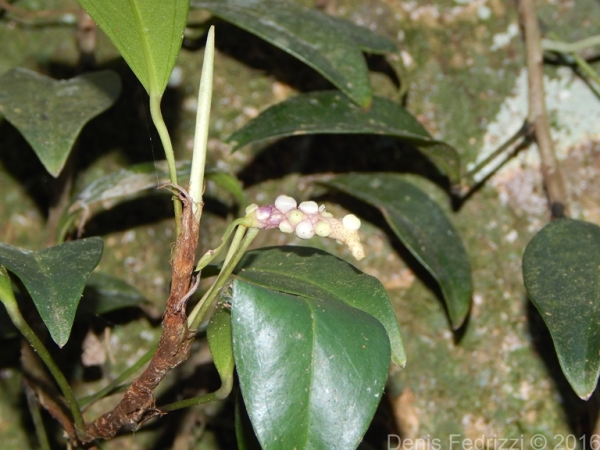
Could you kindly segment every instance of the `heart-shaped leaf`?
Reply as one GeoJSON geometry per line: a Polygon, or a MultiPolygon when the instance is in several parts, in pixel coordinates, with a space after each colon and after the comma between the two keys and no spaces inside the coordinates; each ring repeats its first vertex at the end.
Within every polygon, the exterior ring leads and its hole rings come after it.
{"type": "Polygon", "coordinates": [[[390,100],[374,96],[371,108],[367,111],[362,110],[337,91],[325,91],[299,95],[266,109],[227,139],[234,145],[234,150],[250,143],[272,138],[305,134],[370,134],[391,136],[418,146],[442,173],[446,174],[452,181],[458,180],[460,173],[460,161],[457,151],[445,143],[433,139],[418,121],[400,105],[390,100]]]}
{"type": "Polygon", "coordinates": [[[540,313],[551,334],[562,370],[575,392],[583,399],[589,398],[596,387],[600,370],[600,227],[590,223],[568,219],[562,219],[551,222],[535,235],[526,248],[523,258],[523,276],[528,295],[540,313]]]}
{"type": "Polygon", "coordinates": [[[118,75],[111,71],[107,71],[88,73],[69,80],[59,81],[25,69],[16,68],[0,76],[0,112],[23,136],[31,146],[46,169],[55,177],[59,175],[84,125],[93,118],[110,107],[120,94],[121,84],[118,75]]]}
{"type": "MultiPolygon", "coordinates": [[[[233,24],[254,34],[285,51],[316,70],[361,107],[367,108],[371,101],[371,91],[366,63],[355,40],[349,26],[342,25],[319,11],[307,8],[293,1],[275,0],[220,0],[204,1],[192,1],[192,6],[208,10],[215,15],[233,24]]],[[[373,39],[367,40],[364,33],[360,35],[354,31],[358,39],[373,46],[382,45],[373,39]]]]}
{"type": "Polygon", "coordinates": [[[166,87],[180,49],[189,9],[189,0],[83,0],[77,0],[111,40],[144,87],[151,96],[161,96],[166,87]]]}
{"type": "Polygon", "coordinates": [[[234,353],[242,394],[257,437],[264,449],[355,449],[362,438],[381,399],[390,364],[390,349],[386,331],[375,318],[330,296],[317,299],[288,295],[236,280],[233,285],[232,304],[232,324],[234,353]]]}
{"type": "Polygon", "coordinates": [[[399,366],[405,366],[406,357],[398,322],[387,292],[379,280],[358,270],[349,263],[326,252],[315,248],[292,246],[279,246],[247,252],[234,272],[241,278],[270,289],[316,299],[330,297],[363,311],[376,318],[386,328],[391,346],[392,360],[399,366]]]}
{"type": "Polygon", "coordinates": [[[460,327],[468,314],[472,292],[471,268],[467,253],[457,232],[440,206],[414,185],[393,174],[374,173],[372,174],[354,174],[338,176],[325,184],[345,192],[378,208],[395,234],[416,258],[438,282],[443,293],[448,312],[453,328],[460,327]]]}
{"type": "Polygon", "coordinates": [[[27,251],[0,243],[0,263],[17,276],[24,285],[31,297],[44,323],[48,329],[54,341],[61,347],[68,341],[76,312],[81,296],[89,276],[100,260],[103,248],[103,242],[98,236],[86,239],[68,242],[37,252],[27,251]]]}

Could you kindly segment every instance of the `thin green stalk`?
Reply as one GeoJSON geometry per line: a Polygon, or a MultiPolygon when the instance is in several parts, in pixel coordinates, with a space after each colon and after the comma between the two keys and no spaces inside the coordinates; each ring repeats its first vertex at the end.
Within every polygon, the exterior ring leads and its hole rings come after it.
{"type": "MultiPolygon", "coordinates": [[[[140,49],[146,64],[147,75],[147,86],[141,78],[139,79],[145,87],[149,95],[150,111],[152,120],[158,132],[165,154],[168,166],[170,180],[173,185],[178,185],[174,151],[168,131],[161,112],[160,103],[166,86],[160,86],[156,77],[156,71],[152,61],[150,45],[145,33],[142,33],[140,49]]],[[[144,29],[138,2],[129,2],[133,13],[132,17],[135,22],[134,26],[138,29],[144,29]]],[[[181,228],[182,205],[178,198],[174,197],[174,207],[177,235],[179,235],[181,228]]]]}
{"type": "Polygon", "coordinates": [[[212,286],[194,308],[188,319],[188,327],[193,330],[198,328],[213,301],[217,296],[220,290],[226,283],[229,277],[256,236],[260,230],[253,228],[247,229],[245,226],[241,225],[237,231],[227,256],[223,264],[221,271],[212,286]],[[236,238],[243,236],[242,240],[236,238]]]}
{"type": "Polygon", "coordinates": [[[563,42],[555,40],[543,39],[541,40],[543,49],[549,51],[553,51],[561,53],[573,53],[581,51],[594,46],[600,45],[600,35],[596,35],[571,43],[563,42]]]}
{"type": "Polygon", "coordinates": [[[35,350],[50,372],[61,390],[73,417],[77,432],[83,436],[85,435],[85,424],[77,401],[66,378],[52,358],[49,352],[35,333],[29,326],[21,314],[10,285],[10,279],[6,270],[3,266],[0,266],[0,300],[4,305],[9,316],[12,322],[15,326],[35,350]]]}
{"type": "MultiPolygon", "coordinates": [[[[199,316],[200,310],[209,297],[211,297],[216,288],[216,286],[224,276],[228,278],[229,274],[224,275],[225,268],[227,263],[232,257],[235,252],[240,245],[247,229],[245,226],[241,225],[238,228],[231,243],[220,272],[216,280],[195,306],[188,316],[187,320],[189,329],[197,329],[197,328],[204,317],[199,316]]],[[[226,242],[224,241],[221,246],[226,242]]]]}
{"type": "Polygon", "coordinates": [[[194,139],[194,145],[190,178],[189,194],[193,202],[193,210],[195,219],[199,222],[202,214],[202,201],[204,185],[204,176],[207,150],[207,146],[213,82],[214,50],[214,26],[211,26],[209,30],[206,44],[198,97],[198,106],[194,139]]]}
{"type": "Polygon", "coordinates": [[[34,425],[35,430],[39,445],[41,450],[51,450],[51,448],[46,431],[43,421],[38,401],[36,400],[35,395],[32,389],[26,386],[26,396],[29,408],[34,425]]]}
{"type": "MultiPolygon", "coordinates": [[[[584,58],[580,56],[577,52],[596,45],[600,45],[600,35],[594,36],[570,44],[565,42],[555,41],[550,41],[546,39],[542,39],[542,49],[559,53],[563,53],[568,57],[572,58],[572,60],[577,66],[581,72],[596,83],[597,86],[600,87],[600,77],[584,58]]],[[[550,36],[554,39],[556,39],[556,34],[552,33],[550,36]]]]}
{"type": "MultiPolygon", "coordinates": [[[[596,45],[600,45],[600,35],[591,37],[572,43],[566,43],[555,40],[542,40],[542,46],[544,50],[553,51],[559,53],[563,53],[566,59],[570,59],[576,64],[583,74],[593,81],[596,85],[596,87],[590,86],[598,96],[598,92],[597,88],[600,88],[600,77],[584,58],[580,56],[577,52],[596,45]]],[[[556,34],[549,34],[553,39],[557,39],[556,34]]]]}
{"type": "MultiPolygon", "coordinates": [[[[152,120],[158,132],[162,145],[164,149],[167,162],[170,180],[173,185],[178,185],[177,173],[174,152],[172,144],[166,125],[163,118],[160,106],[162,95],[156,95],[150,94],[149,101],[152,120]]],[[[182,207],[180,200],[174,197],[174,201],[175,219],[177,231],[177,235],[179,234],[181,225],[182,207]]]]}
{"type": "Polygon", "coordinates": [[[600,87],[600,77],[584,58],[577,54],[571,54],[572,58],[582,72],[595,83],[597,87],[600,87]]]}
{"type": "Polygon", "coordinates": [[[59,226],[56,239],[56,244],[59,244],[64,243],[68,232],[71,226],[75,221],[76,217],[75,216],[71,216],[59,224],[59,226]]]}
{"type": "Polygon", "coordinates": [[[248,228],[244,225],[240,225],[238,229],[235,234],[230,247],[226,256],[223,262],[223,269],[229,266],[232,260],[243,244],[248,228]]]}
{"type": "Polygon", "coordinates": [[[507,150],[513,151],[514,147],[513,144],[518,140],[524,136],[526,136],[529,130],[529,126],[526,121],[521,128],[512,136],[489,155],[481,161],[472,169],[462,176],[461,186],[470,186],[480,172],[484,169],[493,161],[507,150]]]}
{"type": "Polygon", "coordinates": [[[85,409],[90,405],[100,399],[108,395],[123,382],[135,373],[139,369],[150,360],[156,351],[158,345],[154,346],[148,351],[137,361],[133,365],[123,372],[106,386],[94,394],[80,399],[81,408],[85,409]]]}
{"type": "Polygon", "coordinates": [[[226,399],[231,392],[233,385],[233,376],[231,376],[222,381],[222,385],[217,391],[201,396],[187,399],[165,405],[159,408],[161,411],[168,412],[210,402],[226,399]]]}
{"type": "Polygon", "coordinates": [[[242,224],[245,218],[241,218],[233,221],[227,228],[222,238],[221,244],[215,249],[207,251],[201,258],[197,264],[195,271],[200,271],[219,255],[222,250],[227,242],[230,236],[233,231],[238,225],[242,224]]]}

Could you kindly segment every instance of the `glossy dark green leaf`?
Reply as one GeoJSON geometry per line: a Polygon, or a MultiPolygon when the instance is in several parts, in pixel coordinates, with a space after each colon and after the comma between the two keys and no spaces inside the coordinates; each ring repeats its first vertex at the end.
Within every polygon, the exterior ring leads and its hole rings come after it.
{"type": "Polygon", "coordinates": [[[238,450],[262,450],[261,446],[256,437],[249,417],[241,393],[237,390],[235,401],[235,428],[238,450]]]}
{"type": "Polygon", "coordinates": [[[414,185],[404,180],[399,175],[380,173],[371,174],[354,174],[338,176],[325,184],[350,194],[378,208],[396,235],[415,257],[438,282],[442,291],[452,325],[455,329],[461,326],[469,311],[472,292],[471,268],[468,256],[459,235],[440,206],[414,185]]]}
{"type": "Polygon", "coordinates": [[[0,243],[0,263],[21,280],[31,297],[42,319],[54,341],[61,347],[68,341],[76,311],[83,291],[89,276],[98,263],[102,254],[103,246],[102,240],[96,237],[68,242],[37,252],[27,251],[0,243]]]}
{"type": "Polygon", "coordinates": [[[170,76],[180,49],[189,9],[189,0],[127,0],[78,0],[81,5],[108,36],[150,95],[162,95],[170,76]]]}
{"type": "Polygon", "coordinates": [[[357,25],[349,21],[342,18],[328,15],[326,17],[349,36],[360,48],[362,50],[369,53],[378,54],[393,53],[399,51],[394,41],[378,33],[376,33],[365,27],[357,25]]]}
{"type": "MultiPolygon", "coordinates": [[[[63,216],[61,222],[61,228],[70,225],[80,214],[87,218],[93,210],[100,208],[109,209],[119,203],[136,197],[150,190],[169,183],[169,176],[166,161],[158,161],[153,163],[143,163],[119,170],[96,180],[86,187],[75,199],[63,216]]],[[[247,200],[239,181],[235,176],[222,170],[208,168],[205,174],[205,178],[224,188],[232,194],[241,205],[247,204],[247,200]]],[[[177,166],[177,176],[183,179],[189,178],[191,166],[190,161],[178,161],[177,166]]],[[[171,191],[164,189],[163,193],[170,194],[171,191]]]]}
{"type": "Polygon", "coordinates": [[[235,272],[240,278],[271,289],[314,299],[329,297],[334,298],[348,305],[363,311],[376,318],[386,329],[391,344],[392,360],[400,366],[404,366],[406,357],[399,327],[389,296],[380,281],[373,277],[359,271],[349,263],[326,252],[315,248],[294,246],[280,246],[250,251],[242,259],[235,272]]]}
{"type": "Polygon", "coordinates": [[[277,0],[223,0],[201,1],[194,0],[191,6],[208,10],[215,15],[260,37],[290,54],[316,70],[361,107],[367,108],[371,101],[371,91],[367,67],[359,47],[353,39],[353,35],[363,43],[375,46],[382,45],[366,38],[366,33],[349,32],[351,25],[342,25],[319,11],[307,8],[293,1],[277,0]]]}
{"type": "Polygon", "coordinates": [[[93,118],[110,107],[120,94],[121,86],[120,79],[116,73],[107,71],[88,73],[71,79],[58,81],[28,70],[16,68],[0,76],[0,112],[23,136],[27,140],[46,169],[55,177],[59,175],[84,125],[93,118]]]}
{"type": "Polygon", "coordinates": [[[390,349],[386,331],[375,318],[330,296],[317,299],[294,296],[270,290],[235,279],[233,286],[232,310],[233,348],[241,390],[255,433],[264,449],[356,449],[371,421],[383,393],[390,362],[390,349]]]}
{"type": "Polygon", "coordinates": [[[84,314],[91,314],[100,315],[121,309],[139,306],[147,302],[147,299],[135,288],[123,280],[106,273],[96,271],[92,273],[88,279],[81,302],[79,306],[79,311],[84,314]]]}
{"type": "Polygon", "coordinates": [[[234,371],[234,363],[232,337],[231,312],[223,305],[218,305],[210,320],[207,330],[207,339],[214,363],[223,384],[232,379],[234,371]]]}
{"type": "Polygon", "coordinates": [[[551,334],[562,370],[576,393],[583,399],[588,399],[595,389],[600,371],[600,227],[590,223],[568,219],[561,219],[553,222],[542,229],[528,244],[523,257],[523,276],[528,295],[540,313],[551,334]]]}
{"type": "Polygon", "coordinates": [[[324,91],[298,95],[267,109],[236,132],[228,139],[237,149],[250,143],[272,138],[306,134],[370,134],[392,136],[420,147],[442,173],[446,174],[452,180],[457,180],[460,174],[460,160],[456,150],[444,143],[433,139],[418,121],[400,105],[390,100],[374,96],[371,108],[367,112],[355,105],[337,91],[324,91]]]}

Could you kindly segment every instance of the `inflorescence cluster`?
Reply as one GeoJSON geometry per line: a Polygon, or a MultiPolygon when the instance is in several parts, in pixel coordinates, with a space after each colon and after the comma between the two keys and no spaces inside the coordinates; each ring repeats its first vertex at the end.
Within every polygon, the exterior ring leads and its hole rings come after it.
{"type": "Polygon", "coordinates": [[[260,206],[253,204],[246,208],[246,214],[247,226],[260,229],[278,228],[285,233],[295,233],[299,238],[310,239],[315,235],[334,239],[339,243],[347,245],[356,259],[361,260],[365,255],[358,233],[361,223],[359,219],[353,214],[346,215],[342,220],[336,218],[330,213],[326,211],[324,205],[319,206],[315,201],[306,201],[299,204],[291,197],[284,195],[279,195],[273,205],[260,206]]]}

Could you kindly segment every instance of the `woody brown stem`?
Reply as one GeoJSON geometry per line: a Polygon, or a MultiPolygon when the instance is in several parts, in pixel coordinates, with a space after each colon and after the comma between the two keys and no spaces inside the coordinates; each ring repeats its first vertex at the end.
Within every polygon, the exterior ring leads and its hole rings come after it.
{"type": "Polygon", "coordinates": [[[551,214],[553,218],[568,216],[567,193],[564,179],[555,154],[553,142],[550,135],[545,102],[543,79],[543,52],[541,44],[541,38],[534,6],[533,0],[519,0],[519,13],[525,39],[526,55],[528,73],[529,103],[528,121],[532,126],[532,134],[538,145],[541,162],[541,167],[544,184],[550,205],[551,214]]]}
{"type": "Polygon", "coordinates": [[[185,308],[192,291],[197,287],[197,283],[191,284],[198,238],[199,224],[193,217],[192,202],[185,191],[181,190],[180,197],[184,207],[182,216],[181,231],[177,239],[172,259],[172,285],[162,322],[163,330],[157,350],[146,369],[132,384],[125,393],[123,398],[115,408],[87,426],[87,442],[100,438],[105,439],[111,438],[123,427],[129,430],[135,430],[149,419],[165,414],[155,406],[154,390],[169,371],[182,363],[188,358],[195,331],[188,328],[185,308]]]}

